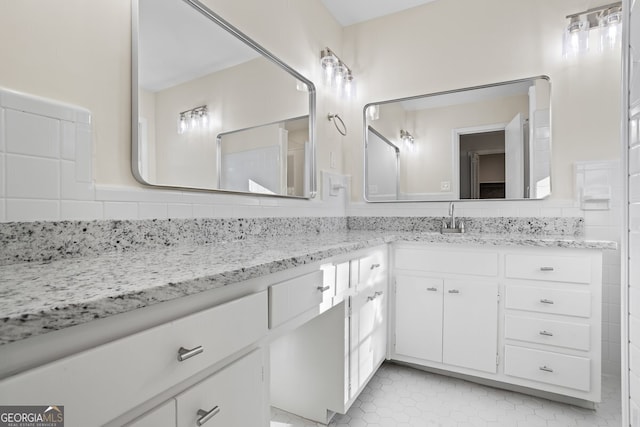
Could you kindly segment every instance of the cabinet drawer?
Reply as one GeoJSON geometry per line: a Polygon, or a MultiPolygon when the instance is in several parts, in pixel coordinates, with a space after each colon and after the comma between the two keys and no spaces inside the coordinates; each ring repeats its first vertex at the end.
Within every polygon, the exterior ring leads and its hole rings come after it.
{"type": "Polygon", "coordinates": [[[588,324],[572,323],[568,322],[508,315],[505,318],[505,338],[509,339],[549,345],[586,351],[590,350],[590,327],[588,324]]]}
{"type": "Polygon", "coordinates": [[[319,310],[319,307],[323,300],[323,293],[331,290],[323,291],[324,287],[322,270],[317,271],[301,276],[273,285],[269,287],[269,327],[274,328],[295,317],[315,307],[319,310]]]}
{"type": "Polygon", "coordinates": [[[440,249],[421,249],[400,247],[395,250],[395,265],[397,269],[416,270],[434,272],[463,274],[467,275],[494,276],[498,275],[498,253],[479,251],[475,252],[467,251],[448,251],[440,249]]]}
{"type": "Polygon", "coordinates": [[[583,391],[590,391],[590,359],[545,351],[536,350],[506,345],[505,350],[505,374],[544,383],[551,384],[583,391]]]}
{"type": "Polygon", "coordinates": [[[125,426],[127,427],[175,427],[176,411],[176,404],[175,399],[171,399],[163,404],[130,423],[125,426]]]}
{"type": "Polygon", "coordinates": [[[385,253],[381,251],[378,251],[359,260],[359,271],[357,289],[361,289],[375,286],[380,283],[385,281],[386,270],[385,253]]]}
{"type": "Polygon", "coordinates": [[[581,291],[552,288],[521,286],[506,286],[506,300],[505,307],[509,309],[513,309],[547,313],[581,317],[588,318],[591,314],[591,291],[581,291]]]}
{"type": "Polygon", "coordinates": [[[266,412],[264,407],[262,377],[262,351],[256,351],[246,356],[189,389],[176,397],[177,403],[177,426],[188,426],[205,425],[231,427],[238,427],[259,426],[265,424],[264,416],[266,412]],[[206,416],[210,421],[205,421],[206,416]],[[200,420],[202,424],[196,423],[200,420]]]}
{"type": "Polygon", "coordinates": [[[591,263],[589,257],[583,256],[562,256],[542,255],[520,254],[507,254],[505,257],[505,273],[506,277],[511,278],[578,283],[583,283],[587,284],[591,282],[591,263]]]}
{"type": "Polygon", "coordinates": [[[9,378],[0,382],[0,396],[12,396],[12,400],[27,405],[47,401],[58,401],[73,409],[65,415],[69,425],[101,425],[260,339],[267,331],[267,292],[263,291],[194,314],[60,360],[9,378]],[[199,347],[204,351],[183,361],[178,360],[179,348],[192,349],[199,347]]]}

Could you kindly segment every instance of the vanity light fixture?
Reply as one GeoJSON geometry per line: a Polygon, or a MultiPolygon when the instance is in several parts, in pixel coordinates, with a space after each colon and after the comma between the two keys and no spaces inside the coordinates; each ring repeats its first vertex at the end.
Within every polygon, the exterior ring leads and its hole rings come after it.
{"type": "Polygon", "coordinates": [[[622,17],[622,9],[621,2],[616,2],[586,10],[582,12],[568,15],[569,23],[564,33],[563,46],[563,55],[565,58],[572,57],[589,50],[589,44],[590,30],[598,30],[600,33],[598,49],[602,51],[606,48],[612,48],[620,38],[622,17]]]}
{"type": "Polygon", "coordinates": [[[320,59],[320,63],[323,70],[323,80],[326,85],[334,88],[335,92],[345,98],[351,98],[355,96],[355,79],[352,71],[330,48],[326,47],[321,51],[320,59]]]}
{"type": "Polygon", "coordinates": [[[367,108],[366,112],[367,118],[368,119],[372,121],[379,120],[380,116],[380,110],[378,105],[369,105],[367,108]]]}
{"type": "Polygon", "coordinates": [[[209,123],[208,110],[206,105],[204,105],[179,113],[178,126],[178,134],[183,134],[188,132],[207,129],[209,123]]]}
{"type": "Polygon", "coordinates": [[[411,133],[401,128],[400,133],[400,139],[402,143],[403,147],[404,147],[410,152],[414,152],[415,150],[415,139],[411,133]]]}

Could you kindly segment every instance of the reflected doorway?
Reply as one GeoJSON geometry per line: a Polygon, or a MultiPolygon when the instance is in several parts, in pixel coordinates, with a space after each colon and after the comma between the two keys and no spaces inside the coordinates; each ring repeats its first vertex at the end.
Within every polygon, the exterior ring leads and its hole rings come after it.
{"type": "Polygon", "coordinates": [[[505,198],[505,130],[498,131],[475,133],[460,135],[460,198],[465,199],[505,198]]]}

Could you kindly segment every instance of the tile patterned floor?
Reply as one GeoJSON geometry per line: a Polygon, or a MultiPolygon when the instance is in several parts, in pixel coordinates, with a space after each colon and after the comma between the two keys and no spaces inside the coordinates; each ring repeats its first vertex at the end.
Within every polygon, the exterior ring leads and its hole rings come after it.
{"type": "MultiPolygon", "coordinates": [[[[384,363],[345,416],[336,414],[329,427],[456,427],[478,426],[487,427],[600,427],[621,427],[621,403],[619,378],[603,376],[603,402],[593,411],[508,391],[500,390],[391,363],[384,363]]],[[[273,408],[271,427],[316,427],[321,425],[273,408]]]]}

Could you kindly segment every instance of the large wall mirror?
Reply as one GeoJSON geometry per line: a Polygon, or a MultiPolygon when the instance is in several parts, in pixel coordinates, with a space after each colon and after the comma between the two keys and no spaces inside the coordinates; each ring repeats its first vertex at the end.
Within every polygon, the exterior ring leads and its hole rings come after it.
{"type": "Polygon", "coordinates": [[[551,175],[550,81],[547,76],[532,78],[368,104],[364,109],[365,161],[365,199],[370,202],[425,201],[479,199],[503,200],[508,199],[540,199],[548,197],[551,191],[551,175]]]}
{"type": "Polygon", "coordinates": [[[137,180],[148,185],[306,198],[314,197],[316,190],[315,155],[315,89],[313,83],[274,56],[197,0],[133,0],[132,78],[132,170],[137,180]]]}

